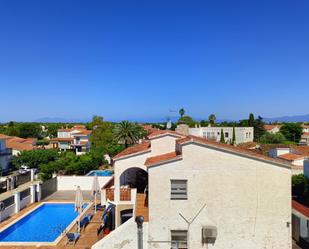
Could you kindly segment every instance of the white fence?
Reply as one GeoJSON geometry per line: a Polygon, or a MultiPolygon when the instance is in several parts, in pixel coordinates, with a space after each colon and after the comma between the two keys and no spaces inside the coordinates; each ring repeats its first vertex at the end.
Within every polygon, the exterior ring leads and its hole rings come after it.
{"type": "Polygon", "coordinates": [[[15,215],[15,204],[12,205],[6,208],[1,213],[1,221],[4,220],[9,217],[13,215],[14,213],[15,215]]]}
{"type": "MultiPolygon", "coordinates": [[[[76,190],[76,186],[81,186],[79,187],[83,190],[91,190],[93,182],[93,176],[59,176],[57,177],[58,187],[58,191],[65,190],[76,190]]],[[[110,176],[98,176],[98,180],[101,188],[113,177],[110,176]]]]}

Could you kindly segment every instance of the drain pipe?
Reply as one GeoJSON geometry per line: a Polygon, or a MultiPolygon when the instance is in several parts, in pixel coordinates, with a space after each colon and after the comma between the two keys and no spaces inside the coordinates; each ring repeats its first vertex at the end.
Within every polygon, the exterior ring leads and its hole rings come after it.
{"type": "Polygon", "coordinates": [[[137,216],[135,220],[135,221],[137,224],[137,231],[138,247],[136,248],[140,249],[143,249],[143,227],[144,217],[142,216],[137,216]]]}

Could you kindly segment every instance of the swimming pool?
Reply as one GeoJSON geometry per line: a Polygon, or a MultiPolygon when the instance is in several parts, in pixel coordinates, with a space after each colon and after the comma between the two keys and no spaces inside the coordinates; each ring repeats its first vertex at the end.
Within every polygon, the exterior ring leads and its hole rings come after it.
{"type": "MultiPolygon", "coordinates": [[[[0,232],[0,243],[5,242],[33,242],[55,242],[56,240],[69,225],[73,225],[76,218],[78,214],[74,210],[74,203],[44,203],[26,215],[0,232]]],[[[85,207],[88,205],[86,203],[85,207]]]]}
{"type": "Polygon", "coordinates": [[[94,175],[101,176],[112,176],[113,174],[114,173],[110,170],[92,170],[94,171],[90,171],[87,175],[88,176],[96,176],[94,175]]]}

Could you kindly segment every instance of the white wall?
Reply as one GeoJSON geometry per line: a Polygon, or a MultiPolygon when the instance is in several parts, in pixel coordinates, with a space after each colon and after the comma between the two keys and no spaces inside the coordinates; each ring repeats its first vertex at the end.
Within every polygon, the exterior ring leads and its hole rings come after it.
{"type": "MultiPolygon", "coordinates": [[[[80,186],[82,190],[91,190],[93,182],[93,176],[59,176],[57,177],[58,185],[58,190],[76,190],[76,186],[80,186]]],[[[100,177],[98,175],[98,180],[101,188],[102,187],[112,178],[110,176],[106,177],[108,176],[100,177]]]]}
{"type": "MultiPolygon", "coordinates": [[[[90,248],[94,249],[133,249],[137,248],[137,227],[133,217],[114,231],[113,231],[101,240],[99,241],[90,248]]],[[[144,223],[143,226],[144,227],[143,232],[143,238],[144,249],[148,248],[147,242],[148,238],[148,223],[144,223]]]]}
{"type": "Polygon", "coordinates": [[[151,139],[151,155],[149,156],[154,156],[171,152],[174,152],[175,150],[175,141],[180,137],[177,137],[169,135],[167,135],[157,138],[151,139]]]}
{"type": "Polygon", "coordinates": [[[271,150],[270,150],[268,154],[270,155],[268,156],[275,158],[281,155],[290,153],[291,151],[291,149],[289,148],[276,148],[271,150]]]}
{"type": "MultiPolygon", "coordinates": [[[[215,137],[215,141],[220,141],[221,135],[221,131],[222,129],[225,136],[225,133],[228,133],[228,137],[224,137],[226,142],[232,141],[233,135],[233,127],[201,127],[199,128],[189,128],[189,134],[192,135],[202,137],[207,137],[207,133],[211,136],[208,138],[215,137]]],[[[248,142],[252,142],[254,137],[254,128],[252,127],[235,127],[235,130],[236,144],[248,142]]]]}
{"type": "MultiPolygon", "coordinates": [[[[179,215],[181,212],[187,219],[191,220],[205,203],[206,207],[191,226],[190,231],[190,248],[198,249],[207,248],[201,244],[201,230],[204,225],[215,225],[219,231],[216,243],[208,248],[219,249],[233,248],[238,249],[259,249],[263,248],[282,249],[291,249],[291,231],[286,224],[291,221],[291,170],[289,169],[223,152],[218,151],[193,144],[189,144],[182,147],[183,160],[177,161],[160,166],[149,168],[149,241],[170,241],[170,230],[187,230],[187,225],[179,215]],[[170,200],[170,179],[188,179],[188,200],[170,200]]],[[[149,243],[149,249],[167,248],[165,243],[149,243]]]]}

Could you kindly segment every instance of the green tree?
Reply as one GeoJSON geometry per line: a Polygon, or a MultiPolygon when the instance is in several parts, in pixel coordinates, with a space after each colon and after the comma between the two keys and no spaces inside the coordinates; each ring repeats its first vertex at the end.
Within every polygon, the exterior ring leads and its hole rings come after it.
{"type": "Polygon", "coordinates": [[[254,130],[254,139],[255,141],[259,141],[259,140],[266,132],[265,127],[264,129],[264,125],[263,118],[260,116],[258,116],[258,118],[254,120],[254,126],[253,124],[254,130]]]}
{"type": "Polygon", "coordinates": [[[94,115],[91,122],[90,121],[90,126],[89,128],[91,129],[96,128],[96,127],[101,125],[104,121],[103,122],[103,118],[102,116],[94,115]]]}
{"type": "Polygon", "coordinates": [[[185,111],[184,108],[182,108],[179,110],[179,114],[181,118],[185,115],[185,111]]]}
{"type": "Polygon", "coordinates": [[[121,122],[115,126],[114,130],[114,134],[116,141],[125,145],[126,148],[130,145],[137,143],[139,139],[144,138],[142,137],[146,136],[146,131],[139,125],[138,124],[127,121],[123,121],[121,122]]]}
{"type": "Polygon", "coordinates": [[[275,133],[271,133],[267,132],[263,135],[262,135],[259,142],[265,144],[282,144],[286,142],[286,139],[283,134],[279,132],[274,134],[275,133]]]}
{"type": "Polygon", "coordinates": [[[221,143],[225,143],[225,141],[223,129],[221,129],[220,140],[221,143]]]}
{"type": "Polygon", "coordinates": [[[207,127],[209,123],[209,122],[205,120],[201,120],[200,123],[201,127],[207,127]]]}
{"type": "Polygon", "coordinates": [[[8,124],[6,134],[10,136],[19,136],[19,130],[16,123],[14,121],[10,121],[8,124]]]}
{"type": "Polygon", "coordinates": [[[254,114],[252,113],[249,114],[248,125],[249,127],[253,127],[254,125],[254,119],[255,121],[254,116],[254,114]]]}
{"type": "Polygon", "coordinates": [[[213,124],[211,125],[215,124],[216,118],[215,114],[210,114],[212,115],[209,115],[208,119],[210,124],[213,124]]]}
{"type": "Polygon", "coordinates": [[[287,140],[295,142],[299,142],[302,134],[303,134],[302,128],[300,124],[298,123],[284,123],[280,129],[280,132],[284,135],[287,140]]]}
{"type": "Polygon", "coordinates": [[[21,123],[18,128],[19,130],[19,136],[23,138],[41,138],[41,135],[42,131],[41,126],[37,123],[21,123]]]}
{"type": "Polygon", "coordinates": [[[49,149],[47,150],[39,150],[25,151],[21,152],[18,156],[14,156],[12,160],[12,164],[17,168],[18,168],[23,165],[25,165],[31,168],[39,168],[41,164],[45,164],[51,161],[54,161],[59,158],[59,156],[58,152],[54,150],[49,149]]]}
{"type": "Polygon", "coordinates": [[[47,136],[51,137],[49,138],[53,138],[57,137],[58,128],[59,129],[61,128],[63,124],[57,123],[49,123],[51,124],[47,124],[47,136]]]}
{"type": "Polygon", "coordinates": [[[186,124],[190,127],[193,127],[197,124],[199,123],[194,120],[193,119],[192,117],[188,116],[184,116],[182,117],[178,120],[178,123],[185,124],[186,124]]]}
{"type": "Polygon", "coordinates": [[[306,195],[307,193],[308,184],[308,180],[305,176],[304,174],[300,174],[296,175],[293,175],[292,178],[292,195],[297,198],[300,198],[306,195]]]}

